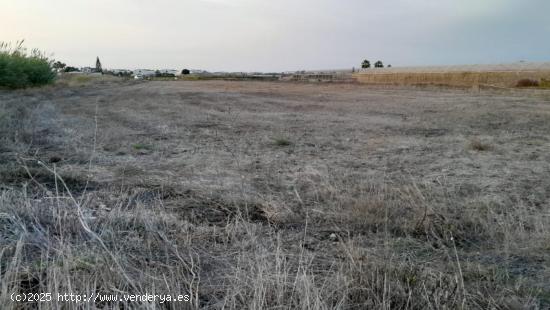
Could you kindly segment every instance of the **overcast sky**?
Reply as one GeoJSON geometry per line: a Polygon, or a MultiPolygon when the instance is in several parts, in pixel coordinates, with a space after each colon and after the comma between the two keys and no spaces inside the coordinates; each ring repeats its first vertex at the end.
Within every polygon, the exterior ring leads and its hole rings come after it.
{"type": "Polygon", "coordinates": [[[0,0],[0,41],[12,41],[25,39],[28,47],[37,47],[54,54],[55,58],[74,66],[93,66],[98,55],[105,68],[189,68],[232,71],[271,71],[344,68],[358,67],[362,59],[382,60],[395,66],[494,63],[525,61],[550,61],[550,0],[241,0],[0,0]]]}

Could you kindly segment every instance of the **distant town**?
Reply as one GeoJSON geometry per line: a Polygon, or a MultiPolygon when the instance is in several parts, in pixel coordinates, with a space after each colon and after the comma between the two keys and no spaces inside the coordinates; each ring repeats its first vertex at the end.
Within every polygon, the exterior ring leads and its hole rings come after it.
{"type": "Polygon", "coordinates": [[[53,64],[58,73],[85,74],[103,74],[136,79],[172,78],[177,79],[187,76],[197,78],[225,78],[269,80],[286,80],[309,81],[347,81],[351,79],[351,74],[360,70],[355,68],[347,69],[307,71],[306,70],[275,72],[233,72],[219,71],[211,72],[206,70],[196,69],[185,69],[180,70],[174,69],[104,69],[98,56],[96,60],[96,67],[77,67],[69,66],[59,61],[53,64]]]}

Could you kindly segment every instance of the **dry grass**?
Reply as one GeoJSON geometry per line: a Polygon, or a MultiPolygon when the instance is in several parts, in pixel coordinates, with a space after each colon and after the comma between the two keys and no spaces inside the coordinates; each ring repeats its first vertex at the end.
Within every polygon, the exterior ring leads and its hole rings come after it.
{"type": "Polygon", "coordinates": [[[541,88],[550,89],[550,78],[546,79],[542,78],[544,79],[541,79],[540,85],[539,85],[541,88]]]}
{"type": "Polygon", "coordinates": [[[84,86],[92,84],[104,84],[110,82],[115,82],[128,79],[109,75],[103,75],[95,73],[94,74],[74,73],[61,73],[58,77],[55,84],[59,87],[71,87],[84,86]]]}
{"type": "MultiPolygon", "coordinates": [[[[4,309],[20,309],[23,305],[9,301],[13,292],[169,294],[191,294],[191,302],[159,305],[125,302],[82,304],[82,308],[255,309],[544,309],[550,305],[548,251],[550,219],[546,214],[550,193],[547,181],[550,143],[545,134],[550,130],[548,100],[538,97],[518,97],[493,92],[474,95],[450,90],[367,89],[354,85],[319,85],[313,84],[202,82],[103,84],[91,83],[86,86],[0,93],[1,129],[0,172],[0,302],[4,309]]],[[[77,304],[55,303],[39,305],[45,309],[76,308],[77,304]]]]}
{"type": "Polygon", "coordinates": [[[530,87],[539,86],[539,82],[543,79],[550,79],[550,70],[546,69],[525,71],[518,70],[502,71],[462,71],[418,72],[399,72],[398,67],[387,72],[383,70],[366,71],[354,74],[355,79],[361,83],[370,84],[403,85],[440,85],[458,87],[474,87],[485,86],[508,87],[530,87]]]}
{"type": "Polygon", "coordinates": [[[476,151],[487,151],[492,149],[492,147],[490,144],[484,143],[479,139],[478,138],[474,138],[469,141],[469,148],[476,151]]]}
{"type": "Polygon", "coordinates": [[[521,79],[516,83],[516,87],[539,87],[540,85],[539,81],[531,79],[521,79]]]}

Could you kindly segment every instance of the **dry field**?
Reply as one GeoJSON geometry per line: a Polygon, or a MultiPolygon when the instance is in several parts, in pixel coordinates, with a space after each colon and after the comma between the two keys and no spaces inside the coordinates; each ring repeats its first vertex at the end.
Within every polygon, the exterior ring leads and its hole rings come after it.
{"type": "Polygon", "coordinates": [[[436,88],[386,88],[349,84],[305,84],[258,82],[199,81],[159,82],[87,82],[83,85],[61,85],[36,90],[0,91],[0,302],[2,309],[38,308],[45,309],[135,309],[443,309],[548,309],[550,303],[550,93],[523,90],[475,92],[436,88]],[[132,302],[61,303],[23,304],[9,301],[13,292],[89,293],[102,294],[191,294],[191,302],[158,305],[132,302]]]}
{"type": "Polygon", "coordinates": [[[354,75],[355,79],[362,83],[378,85],[443,85],[455,87],[469,87],[510,88],[519,86],[526,87],[521,83],[526,80],[531,81],[536,81],[538,87],[545,88],[550,88],[550,63],[516,63],[514,64],[488,65],[439,66],[377,68],[363,69],[354,75]]]}

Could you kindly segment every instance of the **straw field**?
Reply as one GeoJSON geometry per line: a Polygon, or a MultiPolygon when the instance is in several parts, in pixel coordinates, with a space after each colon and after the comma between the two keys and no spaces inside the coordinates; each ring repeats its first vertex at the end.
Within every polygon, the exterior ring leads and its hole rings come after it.
{"type": "Polygon", "coordinates": [[[441,85],[457,87],[512,87],[521,86],[520,81],[525,80],[535,81],[536,85],[541,86],[545,85],[550,79],[550,64],[546,63],[538,64],[521,64],[501,65],[434,67],[398,68],[368,69],[353,75],[359,82],[368,84],[415,85],[441,85]]]}

